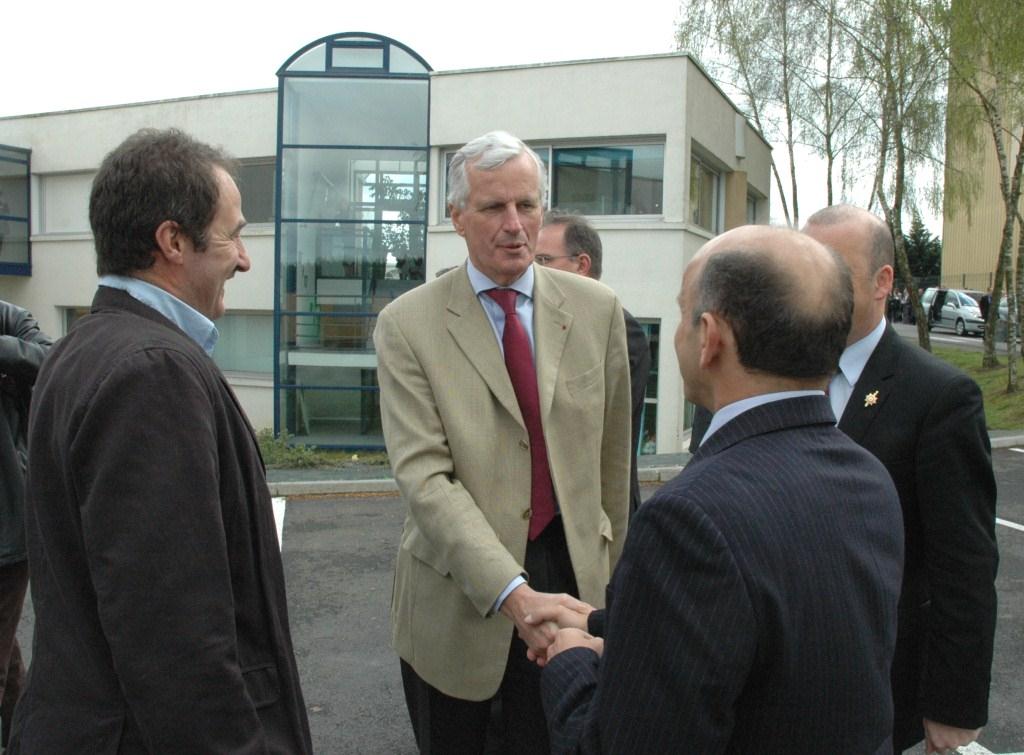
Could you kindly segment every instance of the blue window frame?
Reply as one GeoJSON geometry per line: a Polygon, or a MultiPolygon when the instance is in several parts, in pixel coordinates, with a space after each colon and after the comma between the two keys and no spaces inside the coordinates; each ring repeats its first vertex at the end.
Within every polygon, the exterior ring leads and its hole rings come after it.
{"type": "Polygon", "coordinates": [[[31,228],[30,165],[31,150],[5,145],[0,145],[0,274],[31,276],[31,251],[30,232],[31,228]]]}

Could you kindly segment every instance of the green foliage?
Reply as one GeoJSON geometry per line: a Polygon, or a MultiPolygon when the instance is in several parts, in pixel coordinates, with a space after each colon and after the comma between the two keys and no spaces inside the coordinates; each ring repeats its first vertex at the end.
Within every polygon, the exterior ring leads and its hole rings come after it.
{"type": "Polygon", "coordinates": [[[946,209],[948,215],[965,208],[970,219],[972,206],[980,192],[981,172],[977,153],[993,145],[993,141],[1002,142],[1004,164],[1000,166],[1004,175],[1003,193],[1009,190],[1011,143],[1019,140],[1019,127],[1024,121],[1024,12],[1024,3],[1014,0],[948,0],[937,4],[936,12],[928,19],[939,44],[944,44],[950,55],[951,80],[948,113],[948,147],[951,159],[948,167],[946,209]]]}
{"type": "Polygon", "coordinates": [[[307,468],[319,466],[323,463],[323,456],[315,447],[299,444],[289,444],[287,433],[281,433],[280,437],[275,438],[271,429],[265,429],[257,432],[257,438],[264,461],[268,468],[307,468]]]}
{"type": "Polygon", "coordinates": [[[389,462],[386,452],[377,450],[355,450],[319,449],[315,447],[291,442],[287,433],[282,433],[280,437],[275,437],[270,428],[261,430],[256,435],[264,461],[268,468],[312,468],[365,467],[387,466],[389,462]]]}
{"type": "Polygon", "coordinates": [[[911,274],[914,278],[939,277],[941,270],[941,257],[942,247],[941,240],[930,233],[924,225],[919,216],[915,214],[909,235],[904,235],[904,243],[911,274]]]}
{"type": "Polygon", "coordinates": [[[866,103],[865,116],[873,120],[877,131],[869,145],[872,150],[868,157],[877,156],[874,197],[883,208],[894,233],[902,234],[903,211],[913,208],[918,200],[934,197],[936,193],[918,185],[921,179],[941,180],[941,171],[925,170],[939,165],[943,153],[947,72],[945,51],[936,44],[931,30],[921,24],[921,17],[943,0],[851,0],[851,7],[856,9],[853,24],[849,27],[857,49],[852,75],[870,82],[874,92],[866,103]]]}

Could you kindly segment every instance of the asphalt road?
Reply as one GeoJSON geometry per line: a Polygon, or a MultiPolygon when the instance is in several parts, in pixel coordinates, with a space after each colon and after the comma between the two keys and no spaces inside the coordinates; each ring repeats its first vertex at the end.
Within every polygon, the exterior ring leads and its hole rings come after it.
{"type": "MultiPolygon", "coordinates": [[[[403,701],[397,658],[390,648],[388,618],[393,558],[404,515],[403,503],[394,496],[351,496],[288,501],[285,518],[283,551],[289,594],[291,624],[316,751],[331,755],[353,753],[412,755],[415,749],[403,701]]],[[[1019,753],[1024,749],[1024,530],[997,526],[1001,557],[998,585],[1000,603],[991,699],[991,720],[975,753],[1019,753]]],[[[999,489],[998,517],[1024,527],[1024,450],[995,450],[994,463],[999,489]]],[[[19,633],[26,651],[32,619],[29,605],[19,633]]],[[[657,488],[645,487],[645,497],[657,488]]]]}
{"type": "MultiPolygon", "coordinates": [[[[973,351],[981,354],[984,348],[983,338],[979,336],[958,336],[951,330],[943,328],[934,328],[930,333],[930,340],[933,345],[965,351],[973,351]]],[[[909,325],[901,323],[894,323],[893,327],[901,337],[910,341],[915,344],[919,343],[916,325],[909,325]]],[[[1007,352],[1007,345],[1005,341],[997,341],[995,347],[997,354],[1004,356],[1007,352]]]]}

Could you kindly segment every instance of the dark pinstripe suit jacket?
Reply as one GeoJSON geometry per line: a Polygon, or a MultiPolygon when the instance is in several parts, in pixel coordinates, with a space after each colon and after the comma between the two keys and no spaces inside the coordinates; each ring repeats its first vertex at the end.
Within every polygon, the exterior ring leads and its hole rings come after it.
{"type": "Polygon", "coordinates": [[[995,581],[998,557],[994,528],[996,492],[981,392],[967,375],[913,345],[904,342],[890,326],[867,362],[839,423],[839,428],[883,462],[897,486],[904,515],[906,554],[893,678],[895,710],[894,741],[902,750],[923,738],[922,717],[965,728],[976,728],[986,724],[996,613],[995,581]]]}
{"type": "Polygon", "coordinates": [[[685,751],[703,753],[876,753],[889,749],[892,713],[889,673],[896,633],[896,609],[903,557],[901,516],[896,492],[882,465],[838,430],[825,397],[805,397],[772,402],[740,415],[711,436],[684,471],[641,507],[631,525],[624,552],[610,584],[603,657],[581,648],[555,657],[543,674],[543,695],[555,752],[654,753],[685,751]]]}

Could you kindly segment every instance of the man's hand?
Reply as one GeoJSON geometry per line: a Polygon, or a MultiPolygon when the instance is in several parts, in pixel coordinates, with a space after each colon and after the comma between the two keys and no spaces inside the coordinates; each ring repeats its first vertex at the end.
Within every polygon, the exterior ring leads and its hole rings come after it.
{"type": "Polygon", "coordinates": [[[558,628],[554,621],[540,619],[531,624],[526,620],[528,616],[536,617],[563,608],[576,613],[589,614],[593,607],[567,594],[542,593],[535,591],[526,584],[522,584],[509,594],[499,609],[501,613],[513,621],[520,637],[528,646],[528,657],[535,661],[546,656],[547,648],[555,638],[558,628]]]}
{"type": "Polygon", "coordinates": [[[574,628],[560,629],[553,643],[548,647],[545,662],[548,662],[560,653],[571,648],[584,647],[591,649],[600,656],[603,652],[604,640],[593,636],[584,631],[574,628]]]}
{"type": "Polygon", "coordinates": [[[944,753],[953,751],[957,748],[974,742],[980,734],[981,729],[963,729],[925,719],[923,721],[925,733],[925,751],[927,755],[934,753],[944,753]]]}
{"type": "MultiPolygon", "coordinates": [[[[588,604],[579,601],[577,605],[570,605],[562,603],[551,603],[540,606],[524,617],[525,623],[532,626],[543,627],[555,632],[560,629],[573,628],[585,631],[588,627],[588,617],[594,608],[588,604]]],[[[547,663],[546,653],[529,648],[527,652],[528,658],[542,667],[547,663]]]]}
{"type": "Polygon", "coordinates": [[[594,608],[588,604],[582,602],[583,610],[567,605],[557,603],[544,605],[527,615],[524,619],[526,623],[536,626],[552,621],[559,629],[574,628],[586,631],[588,627],[588,617],[593,612],[594,608]]]}

